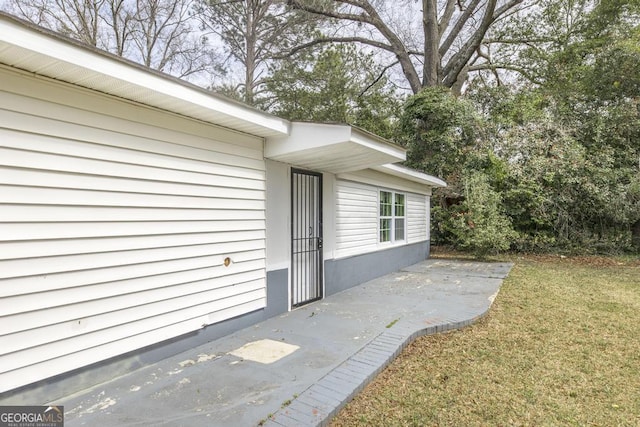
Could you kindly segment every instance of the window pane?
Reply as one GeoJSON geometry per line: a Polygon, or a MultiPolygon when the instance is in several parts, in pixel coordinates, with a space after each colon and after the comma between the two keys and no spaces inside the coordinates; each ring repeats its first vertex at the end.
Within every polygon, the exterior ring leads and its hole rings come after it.
{"type": "Polygon", "coordinates": [[[391,239],[391,219],[380,219],[380,242],[389,242],[391,239]]]}
{"type": "Polygon", "coordinates": [[[395,216],[405,216],[405,195],[403,194],[396,194],[395,197],[395,216]]]}
{"type": "Polygon", "coordinates": [[[380,191],[380,217],[387,216],[392,216],[392,193],[384,191],[380,191]]]}
{"type": "Polygon", "coordinates": [[[396,218],[395,221],[395,240],[397,241],[406,239],[405,238],[405,222],[404,218],[396,218]]]}

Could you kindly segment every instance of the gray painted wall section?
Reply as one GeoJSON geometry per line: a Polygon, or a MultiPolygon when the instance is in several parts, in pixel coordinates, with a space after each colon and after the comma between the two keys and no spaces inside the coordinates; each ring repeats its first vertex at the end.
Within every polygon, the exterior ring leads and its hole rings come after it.
{"type": "Polygon", "coordinates": [[[244,315],[211,325],[197,331],[147,347],[101,362],[7,392],[0,394],[0,405],[36,405],[50,403],[58,403],[58,399],[88,388],[177,354],[227,335],[288,311],[288,269],[267,272],[267,307],[244,315]]]}
{"type": "Polygon", "coordinates": [[[385,250],[348,257],[336,260],[327,260],[324,265],[325,283],[325,292],[327,296],[344,290],[424,260],[429,257],[430,241],[426,241],[417,243],[390,248],[385,250]]]}
{"type": "Polygon", "coordinates": [[[265,314],[267,318],[275,316],[288,311],[289,307],[289,295],[288,291],[289,283],[289,268],[267,272],[267,306],[265,310],[265,314]]]}

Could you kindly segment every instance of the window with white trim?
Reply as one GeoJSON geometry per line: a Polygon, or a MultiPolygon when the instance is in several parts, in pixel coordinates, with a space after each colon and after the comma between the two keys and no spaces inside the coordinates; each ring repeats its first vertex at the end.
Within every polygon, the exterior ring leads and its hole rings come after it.
{"type": "Polygon", "coordinates": [[[402,193],[398,193],[390,191],[381,190],[379,193],[379,243],[401,241],[405,239],[406,219],[406,195],[402,193]]]}

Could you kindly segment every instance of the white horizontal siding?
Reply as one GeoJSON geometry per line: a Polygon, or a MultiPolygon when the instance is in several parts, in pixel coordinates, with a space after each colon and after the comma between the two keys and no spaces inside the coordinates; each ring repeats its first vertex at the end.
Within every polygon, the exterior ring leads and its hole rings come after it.
{"type": "MultiPolygon", "coordinates": [[[[116,210],[108,207],[96,206],[59,206],[55,205],[43,206],[30,205],[28,210],[20,206],[7,205],[0,212],[0,221],[7,222],[16,222],[20,221],[31,222],[76,222],[86,220],[89,214],[94,222],[113,222],[124,217],[132,221],[152,221],[156,223],[160,221],[200,221],[204,223],[208,221],[221,221],[238,220],[242,221],[262,219],[262,212],[253,210],[223,209],[227,206],[216,206],[216,209],[183,209],[179,208],[163,209],[156,209],[120,207],[116,210]]],[[[1,240],[5,233],[0,233],[1,240]]]]}
{"type": "Polygon", "coordinates": [[[11,287],[3,287],[3,297],[7,296],[37,293],[60,289],[69,289],[79,287],[83,289],[87,286],[94,285],[108,287],[107,283],[120,283],[131,278],[153,277],[161,275],[210,267],[212,265],[222,267],[218,270],[213,270],[220,275],[222,270],[227,274],[237,274],[243,272],[247,269],[258,270],[262,268],[264,261],[261,257],[256,258],[257,253],[239,254],[234,257],[234,263],[229,267],[223,268],[218,255],[215,260],[210,256],[205,256],[179,259],[154,263],[122,265],[117,268],[107,268],[75,271],[58,274],[50,274],[40,280],[34,280],[34,276],[27,276],[11,279],[11,287]]]}
{"type": "Polygon", "coordinates": [[[20,205],[34,204],[43,205],[86,206],[138,207],[153,208],[217,209],[238,210],[258,210],[262,209],[264,201],[259,195],[264,195],[264,191],[236,189],[227,189],[230,193],[234,191],[237,198],[229,199],[220,194],[216,194],[216,197],[193,197],[168,194],[155,194],[114,192],[98,190],[62,189],[47,187],[47,191],[43,191],[42,187],[0,185],[0,200],[7,204],[20,205]]]}
{"type": "MultiPolygon", "coordinates": [[[[57,82],[34,78],[31,74],[16,72],[4,69],[2,77],[3,88],[8,88],[3,94],[3,102],[12,106],[11,110],[4,113],[5,117],[20,117],[18,112],[40,117],[40,122],[31,124],[19,120],[15,121],[15,128],[42,134],[67,137],[71,139],[132,148],[144,151],[134,140],[129,140],[127,136],[132,135],[152,141],[158,147],[150,151],[175,156],[182,143],[181,138],[186,131],[189,135],[188,146],[209,150],[211,126],[204,126],[199,122],[171,114],[160,114],[154,109],[141,110],[138,105],[123,102],[117,98],[94,93],[88,99],[86,90],[57,82]],[[65,128],[66,123],[76,123],[79,109],[82,110],[82,120],[87,128],[81,130],[77,128],[65,128]],[[107,138],[111,129],[118,129],[122,140],[111,140],[107,138]]],[[[228,130],[218,129],[215,134],[220,135],[217,152],[221,154],[238,154],[243,157],[260,160],[263,153],[260,146],[256,146],[254,137],[228,130]]],[[[202,158],[197,155],[194,159],[202,158]]]]}
{"type": "Polygon", "coordinates": [[[101,283],[49,291],[47,300],[43,301],[31,298],[29,294],[7,297],[7,315],[15,315],[16,323],[1,324],[0,331],[3,335],[45,326],[50,322],[38,314],[36,310],[49,309],[49,314],[55,314],[57,320],[64,321],[87,317],[99,311],[103,298],[110,298],[110,310],[123,309],[131,305],[130,297],[135,295],[138,305],[162,299],[163,292],[176,292],[175,296],[243,283],[250,280],[259,280],[262,275],[255,262],[247,262],[244,267],[247,271],[227,275],[221,267],[208,267],[181,272],[176,272],[124,280],[112,283],[112,287],[105,286],[101,283]],[[212,279],[216,283],[204,283],[212,279]]]}
{"type": "Polygon", "coordinates": [[[79,90],[63,105],[51,101],[65,98],[62,85],[28,79],[24,75],[1,70],[0,89],[0,299],[0,392],[4,391],[174,337],[265,306],[265,172],[261,140],[114,100],[79,90]],[[117,114],[99,111],[106,106],[119,109],[117,114]],[[227,268],[223,263],[227,256],[233,261],[227,268]],[[138,122],[125,117],[145,117],[138,122]]]}
{"type": "Polygon", "coordinates": [[[47,357],[63,357],[68,351],[68,347],[77,348],[98,346],[102,343],[120,339],[124,336],[133,335],[155,329],[160,321],[164,326],[182,320],[204,316],[227,305],[224,299],[244,295],[251,301],[264,297],[264,290],[260,279],[220,288],[214,288],[216,280],[211,279],[200,284],[207,290],[184,295],[177,290],[167,288],[165,298],[157,301],[157,295],[130,295],[130,298],[141,298],[137,306],[132,307],[126,301],[123,308],[117,308],[110,312],[70,321],[10,335],[3,338],[9,352],[3,359],[3,369],[11,370],[18,369],[26,364],[38,363],[42,357],[37,351],[26,351],[36,349],[47,352],[47,357]],[[174,308],[182,306],[186,307],[180,310],[174,308]]]}
{"type": "Polygon", "coordinates": [[[39,380],[48,373],[60,371],[61,367],[71,366],[78,367],[110,358],[122,354],[122,348],[140,348],[160,342],[200,328],[204,324],[211,324],[241,315],[247,312],[259,309],[264,307],[264,297],[259,297],[252,301],[247,301],[247,296],[241,295],[224,301],[227,308],[215,309],[211,307],[211,313],[207,316],[181,320],[158,329],[154,329],[137,335],[128,334],[125,338],[116,341],[106,342],[94,347],[85,347],[79,351],[55,358],[44,358],[38,363],[3,373],[2,375],[3,387],[14,384],[28,384],[39,380]]]}
{"type": "Polygon", "coordinates": [[[429,197],[427,196],[410,193],[407,196],[407,237],[408,243],[422,242],[428,239],[429,215],[428,209],[429,197]]]}
{"type": "Polygon", "coordinates": [[[166,234],[169,227],[173,234],[185,233],[237,231],[248,230],[261,230],[264,226],[263,211],[244,212],[229,210],[220,211],[208,210],[200,210],[192,212],[183,209],[167,210],[142,210],[124,208],[107,210],[99,207],[90,207],[64,212],[60,212],[64,207],[53,206],[46,209],[35,206],[27,212],[22,206],[4,206],[3,211],[15,209],[18,214],[9,218],[0,216],[0,230],[0,241],[43,239],[124,236],[166,234]],[[85,222],[87,218],[95,219],[97,221],[85,222]],[[50,216],[45,215],[48,210],[52,212],[50,216]],[[144,222],[144,228],[140,228],[140,222],[144,222]],[[18,212],[25,212],[21,217],[18,212]],[[68,227],[71,222],[74,227],[68,227]],[[70,215],[56,215],[61,213],[70,215]],[[49,220],[53,222],[40,222],[49,220]]]}
{"type": "Polygon", "coordinates": [[[377,245],[378,215],[378,191],[375,187],[345,180],[337,180],[336,187],[336,248],[338,257],[359,253],[364,253],[376,249],[377,245]]]}
{"type": "Polygon", "coordinates": [[[406,204],[407,238],[405,242],[394,242],[394,245],[422,242],[428,239],[429,214],[428,207],[429,200],[428,196],[404,191],[388,186],[381,187],[374,185],[338,179],[337,183],[336,200],[336,243],[337,257],[361,254],[390,247],[390,243],[379,244],[378,239],[378,194],[380,190],[397,191],[407,195],[406,204]]]}
{"type": "MultiPolygon", "coordinates": [[[[252,181],[264,176],[263,169],[259,169],[261,162],[251,159],[246,159],[245,164],[231,167],[226,163],[217,164],[212,162],[207,163],[196,160],[176,158],[176,165],[169,162],[170,155],[162,155],[162,161],[148,153],[141,153],[141,163],[130,163],[134,160],[128,158],[128,154],[139,154],[133,150],[105,145],[94,144],[93,150],[82,150],[86,142],[69,141],[61,137],[45,135],[36,135],[4,129],[3,138],[8,142],[1,147],[0,157],[6,159],[4,165],[19,168],[28,168],[34,164],[46,164],[49,171],[61,172],[73,174],[88,174],[94,182],[101,175],[99,171],[106,170],[106,177],[146,180],[166,182],[187,183],[199,185],[220,185],[230,178],[247,178],[252,181]],[[69,149],[61,150],[59,144],[69,144],[69,149]],[[51,147],[51,152],[42,151],[42,145],[51,147]],[[188,169],[185,162],[190,162],[194,168],[188,169]],[[159,171],[163,172],[162,177],[157,176],[159,171]]],[[[240,163],[238,156],[226,156],[215,159],[221,162],[240,163]]],[[[0,127],[11,126],[11,121],[6,121],[0,114],[0,127]]],[[[185,147],[179,147],[182,153],[193,150],[198,153],[204,150],[185,147]]],[[[143,141],[145,148],[151,145],[148,141],[143,141]]],[[[251,181],[240,181],[247,186],[251,181]]],[[[28,118],[31,122],[38,119],[28,118]]]]}
{"type": "MultiPolygon", "coordinates": [[[[254,248],[259,248],[256,256],[260,257],[264,254],[263,240],[256,239],[243,242],[226,243],[207,245],[191,245],[171,247],[149,248],[138,250],[94,253],[65,256],[54,256],[32,257],[21,259],[12,259],[0,261],[0,279],[29,276],[37,276],[81,270],[91,270],[99,268],[116,267],[123,265],[157,263],[157,262],[205,256],[212,256],[216,254],[223,256],[247,252],[254,248]]],[[[59,242],[64,245],[67,242],[59,242]]],[[[16,293],[22,292],[18,289],[16,293]]]]}
{"type": "Polygon", "coordinates": [[[374,186],[374,187],[390,189],[394,191],[411,193],[429,195],[431,194],[431,188],[423,184],[399,177],[387,174],[380,171],[369,169],[339,174],[336,176],[339,179],[357,182],[374,186]]]}
{"type": "MultiPolygon", "coordinates": [[[[72,240],[63,246],[55,240],[17,241],[4,242],[3,247],[7,252],[7,259],[15,259],[51,256],[70,255],[120,251],[153,248],[219,244],[225,244],[229,245],[236,242],[238,246],[250,243],[252,248],[260,246],[259,242],[265,237],[263,232],[261,240],[251,240],[256,238],[255,230],[248,231],[220,232],[206,232],[183,234],[159,235],[150,235],[127,237],[82,239],[72,240]]],[[[241,248],[229,246],[237,251],[241,248]]],[[[0,269],[0,277],[4,273],[0,269]]],[[[225,249],[226,253],[230,249],[225,249]]]]}

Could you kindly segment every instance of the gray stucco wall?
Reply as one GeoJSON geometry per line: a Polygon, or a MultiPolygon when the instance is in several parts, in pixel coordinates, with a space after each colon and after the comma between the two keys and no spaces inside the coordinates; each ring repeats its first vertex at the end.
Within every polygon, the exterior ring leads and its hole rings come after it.
{"type": "Polygon", "coordinates": [[[78,391],[88,388],[153,363],[232,333],[287,311],[288,307],[288,269],[267,272],[267,307],[244,315],[211,325],[197,331],[147,347],[95,364],[85,367],[14,390],[0,394],[0,404],[9,405],[35,405],[49,403],[78,391]]]}
{"type": "Polygon", "coordinates": [[[324,264],[325,290],[327,296],[341,291],[424,260],[429,256],[430,242],[425,241],[418,243],[390,248],[380,251],[333,260],[326,260],[324,264]]]}

